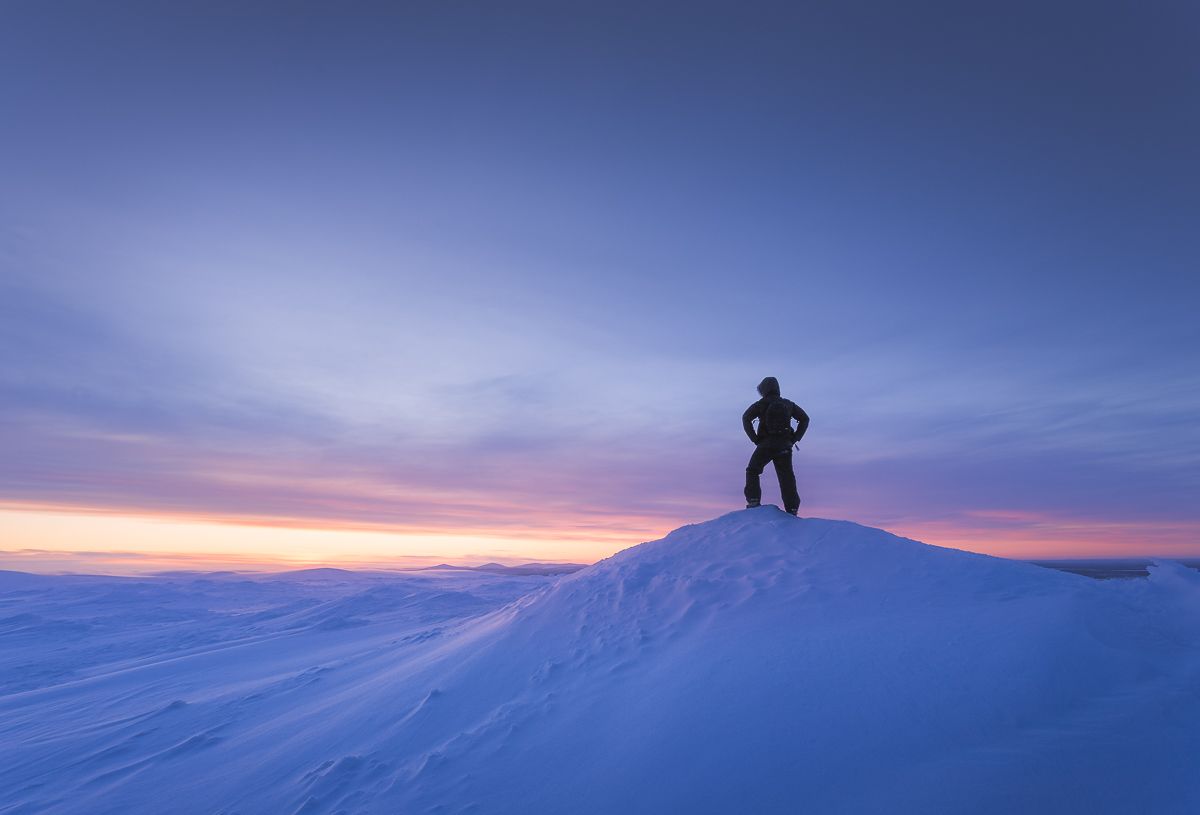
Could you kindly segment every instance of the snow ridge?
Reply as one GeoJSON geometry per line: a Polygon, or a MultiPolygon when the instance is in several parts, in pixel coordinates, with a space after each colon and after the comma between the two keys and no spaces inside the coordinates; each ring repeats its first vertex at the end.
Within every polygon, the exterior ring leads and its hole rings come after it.
{"type": "MultiPolygon", "coordinates": [[[[151,811],[169,800],[174,812],[691,812],[1193,812],[1200,804],[1192,759],[1200,749],[1200,573],[1157,563],[1149,579],[1098,581],[1021,563],[935,547],[848,522],[793,518],[771,506],[691,525],[564,577],[465,571],[401,576],[312,575],[310,580],[141,583],[143,599],[201,592],[207,600],[250,605],[193,633],[197,643],[159,657],[143,651],[0,696],[0,811],[86,813],[151,811]]],[[[0,593],[0,618],[13,618],[14,597],[35,598],[39,586],[12,578],[13,591],[0,593]]],[[[50,607],[22,626],[57,624],[50,607]]]]}

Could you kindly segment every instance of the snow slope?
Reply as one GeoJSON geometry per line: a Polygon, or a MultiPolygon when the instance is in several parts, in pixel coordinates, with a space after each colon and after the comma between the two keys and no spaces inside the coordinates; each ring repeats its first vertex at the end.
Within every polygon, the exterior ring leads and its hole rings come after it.
{"type": "MultiPolygon", "coordinates": [[[[125,636],[126,625],[105,627],[108,658],[69,648],[77,667],[24,679],[14,661],[1,657],[0,812],[332,813],[336,812],[543,813],[1197,812],[1200,800],[1200,574],[1168,563],[1155,566],[1149,579],[1098,581],[1026,564],[933,547],[846,522],[796,519],[768,506],[688,527],[562,578],[449,572],[403,577],[329,575],[268,577],[234,591],[243,578],[212,580],[213,586],[147,581],[78,598],[72,617],[48,606],[31,612],[44,625],[150,612],[155,599],[180,616],[163,631],[192,632],[186,646],[125,636]],[[231,590],[247,608],[206,619],[231,590]]],[[[53,603],[44,580],[0,582],[0,644],[10,653],[5,621],[20,616],[21,594],[53,603]]],[[[26,644],[21,665],[45,660],[26,644]]],[[[60,594],[60,605],[80,591],[77,580],[60,594]]]]}

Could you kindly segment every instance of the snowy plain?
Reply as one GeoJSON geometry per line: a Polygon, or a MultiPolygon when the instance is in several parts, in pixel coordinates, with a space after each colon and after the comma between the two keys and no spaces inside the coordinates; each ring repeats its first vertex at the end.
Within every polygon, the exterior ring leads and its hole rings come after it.
{"type": "Polygon", "coordinates": [[[1156,564],[1148,578],[1101,581],[1018,562],[934,547],[847,522],[795,518],[766,506],[693,525],[566,576],[454,570],[355,572],[327,569],[266,575],[180,574],[133,578],[0,574],[0,813],[855,813],[1200,813],[1200,573],[1171,563],[1156,564]]]}

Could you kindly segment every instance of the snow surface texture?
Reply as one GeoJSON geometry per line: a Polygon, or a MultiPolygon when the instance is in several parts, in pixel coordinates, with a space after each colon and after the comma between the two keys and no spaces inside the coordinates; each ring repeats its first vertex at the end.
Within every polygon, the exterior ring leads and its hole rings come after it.
{"type": "Polygon", "coordinates": [[[1200,807],[1200,573],[1164,562],[1145,579],[1099,581],[1026,564],[929,546],[851,523],[792,517],[767,506],[687,527],[564,577],[457,571],[364,574],[324,570],[251,578],[227,575],[126,579],[0,574],[0,812],[7,813],[718,813],[1195,813],[1200,807]]]}

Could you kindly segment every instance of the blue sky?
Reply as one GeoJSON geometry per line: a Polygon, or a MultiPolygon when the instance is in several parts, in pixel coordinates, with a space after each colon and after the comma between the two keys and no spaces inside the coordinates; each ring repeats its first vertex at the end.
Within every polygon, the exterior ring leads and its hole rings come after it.
{"type": "Polygon", "coordinates": [[[760,377],[773,374],[814,419],[797,461],[805,512],[875,523],[932,541],[1015,554],[1200,553],[1200,393],[1196,216],[1200,214],[1200,12],[1186,3],[648,4],[109,4],[17,2],[0,34],[0,101],[5,109],[0,206],[0,504],[18,509],[165,515],[188,519],[532,536],[557,541],[563,560],[598,553],[580,540],[636,539],[737,506],[748,447],[738,421],[760,377]]]}

